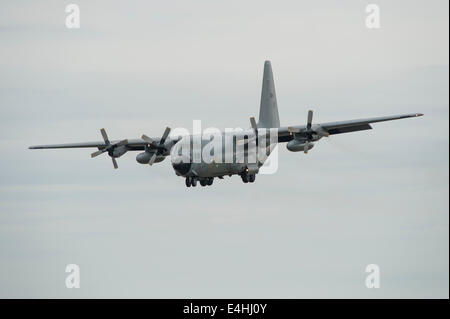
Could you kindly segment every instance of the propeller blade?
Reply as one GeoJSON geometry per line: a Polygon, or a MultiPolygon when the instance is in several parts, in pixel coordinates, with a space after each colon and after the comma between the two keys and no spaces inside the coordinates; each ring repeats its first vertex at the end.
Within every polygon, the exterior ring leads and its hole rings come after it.
{"type": "Polygon", "coordinates": [[[104,140],[106,145],[109,145],[110,143],[106,132],[104,128],[103,127],[100,131],[102,136],[104,140]]]}
{"type": "Polygon", "coordinates": [[[246,139],[242,138],[243,139],[237,139],[236,144],[237,145],[244,145],[257,140],[257,137],[256,136],[252,136],[246,139]]]}
{"type": "Polygon", "coordinates": [[[258,134],[258,130],[256,121],[254,117],[250,117],[250,119],[251,125],[253,129],[255,134],[256,144],[257,146],[259,143],[258,137],[259,138],[258,134]]]}
{"type": "Polygon", "coordinates": [[[116,159],[114,157],[110,157],[112,158],[113,165],[116,170],[118,167],[118,165],[116,159]]]}
{"type": "Polygon", "coordinates": [[[160,140],[159,144],[162,146],[165,142],[165,141],[167,138],[171,130],[169,127],[166,127],[166,128],[160,140]]]}
{"type": "Polygon", "coordinates": [[[309,110],[308,113],[307,128],[308,130],[311,129],[312,122],[313,116],[313,111],[311,110],[309,110]]]}
{"type": "Polygon", "coordinates": [[[153,165],[153,164],[155,160],[157,155],[156,156],[156,152],[155,152],[150,159],[149,164],[150,166],[153,165]]]}
{"type": "Polygon", "coordinates": [[[142,139],[150,144],[152,144],[154,142],[153,139],[152,139],[144,134],[141,136],[142,139]]]}
{"type": "Polygon", "coordinates": [[[106,147],[105,149],[100,150],[95,152],[91,154],[91,158],[93,158],[97,156],[102,154],[103,153],[107,151],[106,147]]]}
{"type": "Polygon", "coordinates": [[[307,154],[309,149],[309,143],[307,142],[306,141],[304,149],[304,153],[307,154]]]}
{"type": "Polygon", "coordinates": [[[254,130],[257,130],[257,125],[256,121],[254,117],[250,117],[250,119],[251,125],[254,130]]]}

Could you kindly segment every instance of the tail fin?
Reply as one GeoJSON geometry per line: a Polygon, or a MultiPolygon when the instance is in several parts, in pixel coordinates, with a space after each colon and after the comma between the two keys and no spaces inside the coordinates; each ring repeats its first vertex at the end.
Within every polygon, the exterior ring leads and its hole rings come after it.
{"type": "Polygon", "coordinates": [[[264,70],[262,90],[261,97],[259,117],[258,127],[265,128],[276,128],[280,127],[280,124],[278,110],[276,96],[274,83],[272,70],[270,61],[265,61],[264,70]]]}

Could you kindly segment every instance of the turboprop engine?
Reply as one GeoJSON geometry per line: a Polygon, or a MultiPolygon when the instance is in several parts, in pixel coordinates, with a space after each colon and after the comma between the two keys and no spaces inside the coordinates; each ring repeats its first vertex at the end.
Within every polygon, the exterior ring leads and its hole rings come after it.
{"type": "Polygon", "coordinates": [[[329,132],[324,129],[319,125],[312,125],[313,111],[309,109],[306,128],[287,127],[289,132],[294,135],[294,139],[287,143],[286,147],[290,151],[294,152],[303,151],[306,155],[309,150],[313,148],[313,141],[317,141],[321,138],[330,136],[329,132]]]}
{"type": "MultiPolygon", "coordinates": [[[[149,163],[151,159],[154,154],[154,152],[142,152],[144,153],[139,153],[136,157],[136,161],[141,164],[149,164],[149,163]]],[[[165,158],[165,156],[159,155],[157,155],[154,160],[155,163],[162,162],[165,158]]]]}
{"type": "Polygon", "coordinates": [[[314,144],[310,142],[309,143],[305,141],[297,140],[294,139],[294,140],[289,141],[286,146],[289,151],[296,152],[302,151],[306,152],[314,147],[314,144]]]}
{"type": "Polygon", "coordinates": [[[113,150],[108,152],[109,155],[116,158],[120,157],[126,153],[127,151],[127,150],[126,146],[119,146],[113,149],[113,150]]]}
{"type": "Polygon", "coordinates": [[[126,144],[128,144],[128,140],[126,139],[118,142],[112,143],[110,142],[106,132],[104,128],[103,127],[100,131],[102,136],[104,140],[105,146],[101,148],[97,151],[91,154],[92,159],[93,158],[106,152],[107,152],[110,157],[111,157],[114,168],[117,169],[118,165],[116,159],[126,153],[128,149],[127,150],[126,144]]]}

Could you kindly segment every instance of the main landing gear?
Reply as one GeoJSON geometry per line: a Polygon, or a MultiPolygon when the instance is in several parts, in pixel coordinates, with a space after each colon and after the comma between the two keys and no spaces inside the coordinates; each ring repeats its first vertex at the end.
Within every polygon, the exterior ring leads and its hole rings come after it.
{"type": "Polygon", "coordinates": [[[213,184],[214,178],[214,177],[201,178],[193,177],[186,177],[185,181],[186,187],[196,187],[197,185],[197,181],[199,181],[201,186],[209,186],[213,184]]]}
{"type": "Polygon", "coordinates": [[[242,181],[245,183],[249,183],[247,182],[253,183],[255,181],[256,175],[257,174],[249,174],[245,172],[246,173],[241,174],[242,181]]]}
{"type": "MultiPolygon", "coordinates": [[[[186,177],[185,180],[186,187],[195,187],[197,186],[197,182],[199,182],[202,187],[212,185],[214,180],[214,177],[186,177]]],[[[246,172],[240,175],[244,183],[251,183],[255,182],[256,174],[249,174],[246,172]]],[[[220,175],[219,178],[221,178],[220,175]]]]}

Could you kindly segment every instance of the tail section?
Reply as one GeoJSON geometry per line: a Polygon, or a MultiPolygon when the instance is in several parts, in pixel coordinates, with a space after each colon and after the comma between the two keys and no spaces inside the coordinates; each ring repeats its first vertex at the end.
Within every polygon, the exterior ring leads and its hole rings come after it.
{"type": "Polygon", "coordinates": [[[263,128],[276,128],[280,127],[280,124],[278,110],[276,96],[274,83],[272,69],[270,61],[265,61],[261,99],[259,117],[258,127],[263,128]]]}

